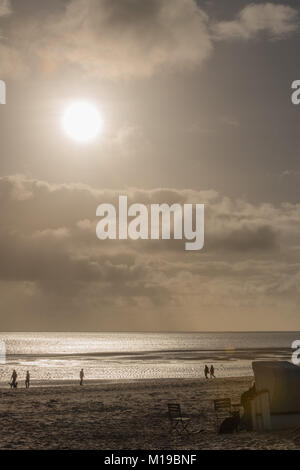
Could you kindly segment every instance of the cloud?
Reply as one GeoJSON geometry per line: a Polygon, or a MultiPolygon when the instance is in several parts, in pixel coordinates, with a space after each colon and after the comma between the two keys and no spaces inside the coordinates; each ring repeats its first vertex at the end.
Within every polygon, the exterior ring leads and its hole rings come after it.
{"type": "Polygon", "coordinates": [[[0,0],[0,17],[3,16],[9,15],[11,12],[11,7],[10,0],[0,0]]]}
{"type": "MultiPolygon", "coordinates": [[[[234,200],[220,195],[214,190],[199,191],[191,190],[177,190],[169,188],[160,188],[145,190],[134,188],[123,190],[96,189],[84,184],[53,184],[19,175],[0,177],[0,206],[2,217],[2,226],[9,232],[32,239],[49,243],[50,239],[60,242],[84,242],[91,246],[102,246],[95,234],[96,222],[96,208],[101,203],[111,203],[117,206],[119,194],[127,194],[129,204],[136,202],[145,204],[202,203],[206,205],[205,212],[207,245],[212,252],[217,248],[232,251],[274,250],[280,242],[281,238],[295,237],[300,226],[300,204],[283,204],[279,208],[269,204],[254,205],[242,200],[234,200]]],[[[171,240],[158,244],[168,251],[175,242],[171,240]]],[[[136,245],[140,251],[139,243],[127,243],[127,247],[134,251],[136,245]]],[[[151,250],[156,250],[157,243],[149,244],[151,250]]],[[[113,247],[117,242],[111,242],[113,247]]]]}
{"type": "Polygon", "coordinates": [[[11,11],[9,2],[2,0],[2,12],[10,19],[2,25],[5,42],[0,43],[0,72],[2,77],[23,78],[31,72],[47,75],[54,75],[62,70],[97,77],[112,79],[127,79],[149,77],[167,70],[190,69],[200,66],[213,52],[215,41],[244,38],[251,39],[263,32],[273,39],[278,39],[298,30],[298,10],[289,6],[270,3],[258,4],[250,4],[239,12],[235,19],[217,23],[193,0],[71,0],[66,3],[54,2],[50,10],[29,9],[15,2],[13,15],[7,15],[11,11]]]}
{"type": "Polygon", "coordinates": [[[267,225],[261,225],[257,227],[249,226],[242,224],[242,227],[237,229],[233,229],[227,233],[216,234],[212,234],[211,238],[211,242],[207,242],[209,247],[230,251],[239,251],[243,253],[260,250],[266,252],[277,247],[277,234],[274,229],[267,225]]]}
{"type": "MultiPolygon", "coordinates": [[[[19,79],[27,77],[29,74],[29,68],[24,61],[22,55],[18,50],[13,47],[5,45],[0,43],[0,74],[2,78],[7,78],[7,77],[15,79],[19,79]]],[[[0,32],[0,42],[1,40],[1,30],[0,32]]]]}
{"type": "MultiPolygon", "coordinates": [[[[276,327],[283,327],[281,311],[289,312],[291,319],[297,312],[296,307],[300,300],[299,278],[300,274],[300,204],[253,204],[245,200],[232,199],[213,191],[179,190],[168,188],[114,190],[98,189],[82,184],[54,184],[20,175],[0,178],[0,201],[1,219],[0,242],[0,292],[5,300],[5,310],[11,313],[4,325],[22,324],[21,314],[33,319],[26,327],[36,328],[36,316],[42,311],[46,314],[37,324],[42,328],[65,329],[71,319],[75,329],[97,329],[99,324],[109,330],[132,329],[216,329],[225,327],[217,318],[222,314],[230,328],[267,328],[267,318],[276,327]],[[205,248],[199,252],[185,252],[183,243],[179,240],[99,241],[96,236],[96,207],[103,202],[117,204],[119,194],[128,194],[129,203],[205,203],[205,248]],[[200,307],[206,315],[199,317],[198,312],[200,307]]],[[[284,318],[284,325],[292,328],[294,323],[284,318]]]]}
{"type": "Polygon", "coordinates": [[[238,128],[240,127],[240,123],[239,120],[234,117],[228,116],[223,116],[220,118],[223,123],[233,128],[238,128]]]}
{"type": "MultiPolygon", "coordinates": [[[[35,258],[37,266],[39,257],[44,260],[36,272],[47,272],[49,266],[51,275],[41,274],[41,279],[55,277],[55,266],[68,265],[70,279],[82,280],[88,272],[87,280],[102,278],[104,266],[110,266],[109,271],[115,270],[118,257],[123,253],[120,264],[128,267],[144,257],[149,262],[148,255],[161,257],[163,251],[168,261],[176,250],[176,257],[187,257],[182,246],[176,244],[174,240],[154,242],[111,241],[101,242],[97,239],[95,232],[97,220],[95,214],[97,205],[104,202],[114,203],[117,207],[119,194],[128,194],[129,203],[138,202],[146,204],[159,203],[206,203],[206,236],[205,255],[213,256],[219,259],[233,253],[238,257],[249,254],[260,259],[262,253],[274,256],[285,243],[290,249],[298,246],[297,235],[300,228],[300,205],[286,204],[278,207],[268,204],[254,205],[242,200],[234,200],[224,197],[213,191],[176,190],[168,188],[159,188],[150,190],[130,189],[124,191],[96,189],[83,184],[52,184],[18,175],[0,178],[0,204],[3,229],[1,233],[2,253],[5,258],[13,257],[11,262],[1,263],[2,276],[5,280],[5,270],[9,266],[9,278],[15,269],[17,277],[30,281],[32,277],[26,277],[26,264],[31,269],[35,258]]],[[[59,267],[58,276],[66,279],[66,271],[59,267]]],[[[39,280],[38,274],[34,279],[39,280]]]]}
{"type": "Polygon", "coordinates": [[[291,7],[286,5],[279,5],[271,3],[263,4],[251,4],[242,9],[234,20],[220,22],[214,25],[213,29],[217,40],[242,38],[243,39],[252,39],[260,33],[266,33],[271,39],[278,39],[299,29],[299,15],[297,9],[291,7]]]}
{"type": "Polygon", "coordinates": [[[68,7],[62,21],[57,24],[49,25],[49,30],[55,39],[54,43],[49,45],[49,55],[59,47],[62,55],[61,60],[66,60],[72,64],[79,65],[89,73],[112,78],[144,76],[150,76],[159,69],[175,65],[184,67],[193,66],[200,63],[208,57],[212,50],[212,45],[208,31],[208,17],[196,4],[193,0],[150,0],[143,2],[135,0],[73,0],[68,7]]]}
{"type": "Polygon", "coordinates": [[[55,184],[21,175],[0,177],[0,203],[1,219],[0,242],[0,292],[5,312],[10,313],[3,323],[3,329],[24,324],[23,315],[28,319],[27,328],[68,329],[68,321],[78,330],[104,328],[108,330],[215,329],[224,328],[220,315],[229,327],[235,329],[267,329],[271,320],[274,328],[293,328],[297,321],[297,306],[300,300],[299,280],[300,276],[300,204],[253,204],[245,200],[228,198],[213,191],[179,190],[168,188],[113,190],[95,188],[81,184],[55,184]],[[99,241],[96,236],[96,207],[103,202],[117,204],[119,194],[128,194],[129,203],[205,203],[205,248],[198,252],[186,252],[181,240],[116,240],[99,241]],[[282,319],[282,311],[288,312],[289,318],[282,319]],[[199,317],[199,309],[205,313],[199,317]],[[43,311],[43,319],[37,316],[43,311]]]}
{"type": "MultiPolygon", "coordinates": [[[[137,0],[70,0],[63,11],[61,6],[46,16],[41,16],[38,11],[32,11],[30,18],[19,18],[17,3],[15,18],[9,24],[5,31],[9,38],[10,48],[23,56],[25,63],[29,63],[35,71],[38,64],[42,73],[54,73],[63,67],[74,67],[91,76],[114,78],[148,77],[160,70],[171,67],[191,67],[201,64],[211,53],[213,48],[208,27],[208,16],[199,8],[194,0],[148,0],[144,2],[137,0]]],[[[10,67],[1,66],[8,72],[10,67]]],[[[9,57],[3,57],[10,63],[9,57]]]]}
{"type": "MultiPolygon", "coordinates": [[[[1,78],[11,77],[14,78],[24,78],[28,73],[28,69],[19,51],[15,48],[9,44],[6,44],[8,38],[3,33],[2,29],[0,29],[0,70],[1,78]]],[[[10,0],[0,0],[0,19],[4,20],[7,16],[11,15],[12,11],[10,0]]]]}
{"type": "Polygon", "coordinates": [[[298,181],[300,178],[300,172],[299,170],[285,169],[280,175],[281,178],[290,178],[294,179],[298,181]]]}

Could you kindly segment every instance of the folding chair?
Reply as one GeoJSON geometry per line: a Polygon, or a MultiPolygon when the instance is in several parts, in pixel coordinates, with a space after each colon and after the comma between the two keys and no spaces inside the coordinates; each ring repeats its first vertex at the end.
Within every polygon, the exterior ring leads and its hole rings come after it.
{"type": "Polygon", "coordinates": [[[214,409],[216,417],[216,430],[218,429],[218,425],[220,420],[229,415],[230,417],[232,414],[231,399],[229,398],[225,398],[223,399],[214,399],[213,401],[214,405],[214,409]]]}
{"type": "Polygon", "coordinates": [[[189,430],[187,428],[189,424],[190,420],[190,418],[184,417],[182,416],[180,404],[168,404],[168,413],[171,425],[171,431],[175,431],[180,434],[184,432],[190,434],[189,430]]]}

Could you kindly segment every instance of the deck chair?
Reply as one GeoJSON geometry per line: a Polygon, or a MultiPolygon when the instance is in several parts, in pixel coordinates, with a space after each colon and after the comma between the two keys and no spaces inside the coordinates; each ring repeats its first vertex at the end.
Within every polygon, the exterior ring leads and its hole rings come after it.
{"type": "Polygon", "coordinates": [[[231,416],[232,414],[232,410],[231,399],[229,398],[226,398],[222,399],[215,399],[213,400],[216,419],[215,423],[216,425],[216,429],[217,431],[219,425],[219,421],[227,416],[231,416]]]}
{"type": "Polygon", "coordinates": [[[171,427],[171,431],[175,431],[179,434],[185,433],[190,434],[188,427],[190,420],[190,418],[184,417],[182,416],[180,404],[168,404],[168,413],[170,421],[171,427]]]}

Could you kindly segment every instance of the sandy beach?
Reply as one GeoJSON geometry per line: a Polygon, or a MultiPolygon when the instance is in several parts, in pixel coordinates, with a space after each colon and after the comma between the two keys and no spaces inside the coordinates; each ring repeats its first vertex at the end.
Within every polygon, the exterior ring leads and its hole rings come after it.
{"type": "Polygon", "coordinates": [[[260,433],[242,431],[236,434],[219,436],[216,432],[212,398],[230,397],[233,402],[239,402],[240,395],[251,383],[251,377],[208,380],[201,379],[197,380],[184,379],[126,382],[87,383],[83,387],[72,385],[34,387],[27,390],[22,388],[15,390],[1,388],[0,417],[1,421],[0,436],[0,449],[169,449],[295,449],[300,448],[294,441],[291,431],[260,433]],[[179,436],[171,432],[166,408],[169,402],[180,402],[184,415],[191,417],[190,435],[179,436]],[[205,428],[204,432],[196,433],[201,428],[205,428]]]}

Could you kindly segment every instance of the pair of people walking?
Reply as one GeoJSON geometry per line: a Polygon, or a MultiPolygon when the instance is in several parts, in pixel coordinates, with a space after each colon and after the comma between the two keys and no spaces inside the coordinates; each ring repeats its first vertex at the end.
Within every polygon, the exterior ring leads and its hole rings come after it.
{"type": "MultiPolygon", "coordinates": [[[[9,385],[10,385],[11,389],[16,388],[17,388],[18,384],[17,380],[18,376],[18,375],[15,369],[14,369],[12,373],[11,378],[9,385]]],[[[27,390],[30,386],[30,375],[29,371],[26,372],[25,385],[25,386],[27,390]]],[[[83,385],[84,375],[84,371],[85,370],[81,369],[80,374],[80,383],[81,387],[83,385]]]]}
{"type": "MultiPolygon", "coordinates": [[[[18,384],[17,379],[18,375],[15,369],[14,369],[12,373],[10,384],[10,386],[13,390],[13,388],[17,388],[18,384]]],[[[26,373],[25,383],[25,387],[28,388],[30,387],[30,374],[28,370],[26,373]]]]}
{"type": "Polygon", "coordinates": [[[215,372],[214,367],[212,364],[210,368],[206,365],[205,364],[204,372],[205,378],[208,379],[210,375],[210,378],[215,378],[215,372]]]}

